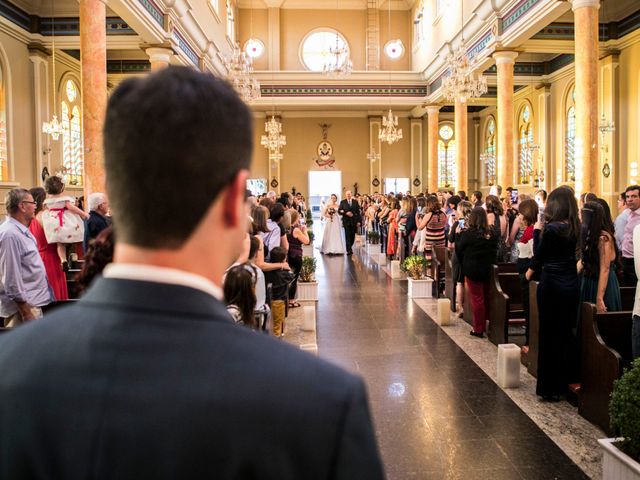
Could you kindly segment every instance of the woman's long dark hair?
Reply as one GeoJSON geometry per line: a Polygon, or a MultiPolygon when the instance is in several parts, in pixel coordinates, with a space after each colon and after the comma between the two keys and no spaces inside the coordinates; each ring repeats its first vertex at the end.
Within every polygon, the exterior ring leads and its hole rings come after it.
{"type": "Polygon", "coordinates": [[[113,257],[115,240],[113,226],[110,225],[99,233],[97,237],[91,241],[84,257],[84,264],[82,269],[78,276],[77,280],[81,292],[84,292],[90,285],[96,276],[101,274],[106,265],[113,261],[113,257]]]}
{"type": "Polygon", "coordinates": [[[491,230],[488,225],[487,214],[482,207],[476,207],[471,210],[468,219],[468,230],[477,232],[486,238],[489,238],[491,234],[491,230]]]}
{"type": "Polygon", "coordinates": [[[488,195],[485,199],[486,213],[492,213],[497,216],[501,216],[504,215],[504,209],[502,204],[500,200],[497,196],[492,195],[488,195]]]}
{"type": "Polygon", "coordinates": [[[256,274],[253,266],[249,264],[241,264],[233,267],[228,270],[225,277],[223,291],[226,305],[235,305],[240,312],[242,320],[245,326],[252,328],[256,328],[254,313],[256,303],[256,299],[254,281],[256,274]]]}
{"type": "Polygon", "coordinates": [[[565,186],[560,186],[552,191],[548,197],[544,212],[545,220],[545,225],[553,223],[567,223],[568,229],[564,232],[558,232],[562,234],[579,239],[581,230],[578,214],[579,213],[574,191],[571,187],[565,186]]]}
{"type": "Polygon", "coordinates": [[[618,256],[618,252],[615,240],[614,229],[609,213],[609,218],[607,218],[607,214],[600,201],[590,201],[585,204],[582,213],[582,253],[581,257],[584,270],[584,275],[588,277],[597,278],[599,274],[600,264],[599,245],[601,233],[604,231],[611,235],[610,241],[612,241],[616,254],[616,259],[618,256]]]}

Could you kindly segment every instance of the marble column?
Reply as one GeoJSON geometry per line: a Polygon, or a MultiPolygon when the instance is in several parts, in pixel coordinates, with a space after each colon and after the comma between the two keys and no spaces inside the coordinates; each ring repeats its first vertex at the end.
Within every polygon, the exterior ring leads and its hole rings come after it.
{"type": "Polygon", "coordinates": [[[517,52],[507,51],[500,51],[493,54],[497,67],[497,80],[498,84],[497,95],[498,108],[497,113],[497,174],[498,184],[502,186],[504,192],[507,187],[514,185],[514,167],[516,163],[514,133],[514,75],[514,65],[517,52]]]}
{"type": "Polygon", "coordinates": [[[145,50],[145,52],[149,57],[151,65],[151,71],[154,72],[160,70],[169,66],[174,53],[172,49],[164,47],[150,47],[145,50]]]}
{"type": "Polygon", "coordinates": [[[105,180],[103,142],[102,130],[103,126],[107,100],[106,45],[106,0],[79,0],[80,20],[80,45],[81,53],[83,128],[84,162],[84,194],[86,199],[91,192],[105,192],[105,180]]]}
{"type": "Polygon", "coordinates": [[[438,138],[439,116],[440,106],[435,105],[433,106],[427,106],[428,122],[428,191],[431,193],[438,191],[438,138]]]}
{"type": "Polygon", "coordinates": [[[598,91],[598,58],[599,54],[598,41],[598,12],[600,4],[600,0],[573,0],[572,8],[574,12],[575,32],[575,42],[576,142],[576,174],[575,187],[576,195],[586,192],[600,194],[600,177],[598,157],[598,123],[599,119],[597,99],[598,91]]]}
{"type": "Polygon", "coordinates": [[[456,191],[463,190],[467,193],[468,175],[468,130],[467,103],[456,100],[455,105],[455,129],[456,151],[456,191]]]}

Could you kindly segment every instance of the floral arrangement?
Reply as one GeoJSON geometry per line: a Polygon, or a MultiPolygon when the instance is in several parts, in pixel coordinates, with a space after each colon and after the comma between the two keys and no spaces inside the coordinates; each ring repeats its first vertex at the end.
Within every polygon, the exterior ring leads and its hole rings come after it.
{"type": "Polygon", "coordinates": [[[336,209],[332,207],[330,207],[327,209],[327,213],[329,216],[331,221],[333,222],[333,219],[336,213],[336,209]]]}
{"type": "Polygon", "coordinates": [[[378,244],[380,240],[380,235],[379,231],[371,230],[367,232],[367,240],[372,244],[378,244]]]}

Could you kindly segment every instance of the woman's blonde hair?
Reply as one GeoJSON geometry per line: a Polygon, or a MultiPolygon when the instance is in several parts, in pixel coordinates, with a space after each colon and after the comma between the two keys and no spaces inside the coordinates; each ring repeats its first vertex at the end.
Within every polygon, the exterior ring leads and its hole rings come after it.
{"type": "Polygon", "coordinates": [[[461,213],[461,217],[467,221],[470,214],[473,209],[473,206],[471,202],[464,200],[460,202],[459,201],[457,208],[457,210],[461,213]]]}

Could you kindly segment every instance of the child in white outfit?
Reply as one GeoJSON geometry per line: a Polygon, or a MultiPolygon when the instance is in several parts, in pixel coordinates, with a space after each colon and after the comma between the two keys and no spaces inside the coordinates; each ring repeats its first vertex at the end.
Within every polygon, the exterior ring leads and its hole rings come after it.
{"type": "Polygon", "coordinates": [[[84,235],[84,226],[83,219],[88,219],[89,215],[74,205],[75,201],[72,197],[63,195],[65,187],[63,180],[57,176],[49,176],[45,182],[45,190],[47,194],[44,204],[47,208],[43,213],[42,219],[46,238],[49,243],[57,243],[57,249],[58,255],[65,271],[68,269],[66,250],[66,244],[82,242],[84,235]]]}

